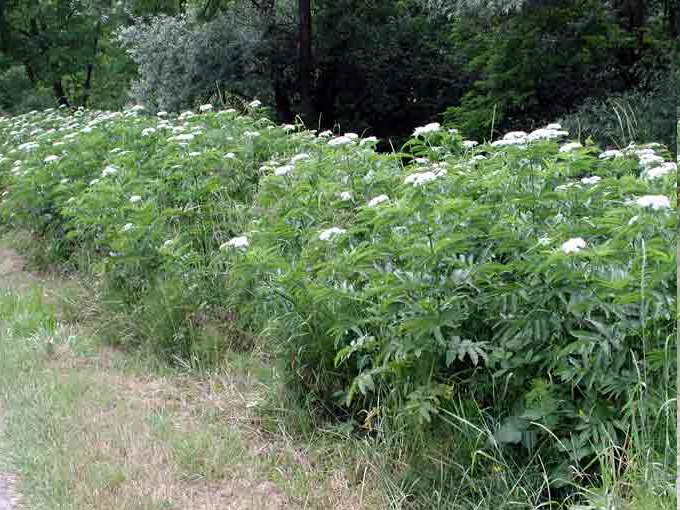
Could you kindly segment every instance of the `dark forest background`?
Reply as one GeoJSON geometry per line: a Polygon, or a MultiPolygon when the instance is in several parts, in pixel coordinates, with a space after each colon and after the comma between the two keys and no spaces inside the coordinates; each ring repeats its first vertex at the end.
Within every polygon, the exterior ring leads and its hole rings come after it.
{"type": "Polygon", "coordinates": [[[486,140],[510,129],[530,129],[557,119],[581,139],[590,136],[602,145],[615,146],[635,141],[660,141],[675,149],[677,106],[677,1],[666,0],[123,0],[0,0],[0,111],[15,113],[59,104],[116,110],[132,100],[148,107],[151,112],[184,110],[209,101],[237,106],[256,98],[271,106],[271,114],[284,123],[301,117],[309,127],[364,132],[398,141],[424,122],[439,121],[458,127],[466,136],[486,140]]]}

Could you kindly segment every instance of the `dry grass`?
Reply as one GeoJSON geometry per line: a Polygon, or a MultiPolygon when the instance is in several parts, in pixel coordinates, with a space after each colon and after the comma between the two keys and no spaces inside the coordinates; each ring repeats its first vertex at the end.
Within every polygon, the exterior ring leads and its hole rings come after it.
{"type": "MultiPolygon", "coordinates": [[[[22,314],[4,318],[0,312],[0,399],[7,405],[7,436],[13,449],[12,461],[22,479],[23,490],[34,509],[159,509],[215,510],[342,509],[352,510],[385,508],[385,504],[365,472],[359,482],[350,482],[351,463],[345,458],[328,458],[334,451],[325,444],[299,444],[280,426],[281,433],[264,432],[259,426],[259,407],[280,383],[273,376],[262,382],[256,375],[269,370],[265,366],[251,367],[256,361],[223,366],[219,372],[201,376],[169,370],[158,371],[119,351],[102,346],[90,336],[93,330],[71,320],[55,323],[53,330],[37,327],[35,333],[21,338],[3,333],[10,322],[28,319],[22,314]]],[[[64,290],[57,278],[49,281],[24,271],[23,261],[13,252],[6,249],[0,250],[0,281],[12,290],[9,299],[27,300],[57,301],[64,290]],[[35,285],[41,285],[39,293],[28,291],[35,285]]]]}

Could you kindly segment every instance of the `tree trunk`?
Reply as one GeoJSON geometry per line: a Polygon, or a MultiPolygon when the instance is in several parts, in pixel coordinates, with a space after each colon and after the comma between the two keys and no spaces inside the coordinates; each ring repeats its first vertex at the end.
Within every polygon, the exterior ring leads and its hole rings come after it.
{"type": "Polygon", "coordinates": [[[28,77],[31,82],[31,83],[36,84],[37,82],[37,77],[34,69],[31,63],[27,61],[24,65],[25,65],[25,69],[28,77]]]}
{"type": "Polygon", "coordinates": [[[65,94],[61,80],[62,79],[58,79],[53,82],[53,90],[60,106],[63,105],[69,108],[70,104],[65,94]]]}
{"type": "Polygon", "coordinates": [[[267,52],[267,68],[269,69],[270,83],[274,94],[276,110],[277,121],[281,123],[291,123],[294,119],[294,115],[291,108],[291,104],[285,81],[282,65],[278,56],[279,51],[279,43],[278,39],[279,29],[276,23],[276,19],[275,12],[276,4],[275,0],[266,0],[258,2],[253,1],[253,5],[260,11],[262,15],[267,21],[267,28],[264,40],[268,41],[267,52]]]}
{"type": "Polygon", "coordinates": [[[632,4],[630,14],[630,26],[631,32],[635,32],[637,36],[638,48],[642,48],[644,41],[645,8],[645,0],[631,0],[632,4]]]}
{"type": "Polygon", "coordinates": [[[6,52],[10,46],[9,34],[5,17],[5,0],[0,0],[0,51],[6,52]]]}
{"type": "Polygon", "coordinates": [[[313,112],[311,98],[311,71],[312,63],[311,16],[311,0],[299,0],[300,33],[299,34],[299,73],[302,115],[305,122],[312,122],[313,112]]]}
{"type": "Polygon", "coordinates": [[[86,109],[89,98],[91,87],[91,82],[93,71],[93,66],[92,62],[87,64],[86,78],[83,87],[83,93],[82,106],[86,109]]]}
{"type": "Polygon", "coordinates": [[[96,26],[94,38],[93,49],[92,62],[88,63],[87,66],[86,78],[83,87],[83,95],[82,106],[87,108],[87,103],[89,99],[91,88],[91,83],[94,65],[94,61],[96,60],[98,49],[98,42],[100,27],[100,22],[98,22],[96,26]]]}
{"type": "Polygon", "coordinates": [[[669,0],[668,11],[669,33],[669,37],[671,41],[676,41],[678,36],[678,4],[677,0],[669,0]]]}

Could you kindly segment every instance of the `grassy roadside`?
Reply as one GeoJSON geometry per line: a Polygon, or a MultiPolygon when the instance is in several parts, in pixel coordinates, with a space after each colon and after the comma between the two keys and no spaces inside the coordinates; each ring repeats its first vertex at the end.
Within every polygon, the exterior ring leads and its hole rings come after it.
{"type": "Polygon", "coordinates": [[[13,274],[14,290],[0,288],[0,397],[5,413],[4,447],[13,454],[0,470],[12,467],[19,476],[28,508],[32,510],[121,508],[126,509],[275,509],[382,508],[386,505],[351,452],[359,450],[349,442],[328,439],[332,436],[323,433],[302,444],[291,439],[283,421],[263,426],[260,408],[277,390],[277,373],[252,354],[234,354],[216,371],[198,377],[104,347],[88,326],[64,320],[63,306],[53,298],[61,293],[52,281],[47,288],[37,280],[13,274]]]}
{"type": "MultiPolygon", "coordinates": [[[[15,454],[9,459],[0,458],[0,473],[10,468],[20,476],[29,509],[281,509],[417,509],[466,510],[470,509],[633,510],[671,509],[676,503],[667,469],[668,459],[655,457],[647,447],[652,437],[640,437],[628,452],[604,451],[598,456],[604,480],[581,478],[583,499],[573,504],[547,501],[544,487],[521,469],[499,461],[499,476],[492,480],[481,478],[473,466],[453,465],[454,459],[440,457],[442,478],[427,495],[415,490],[417,471],[399,456],[399,434],[392,436],[392,445],[367,444],[352,438],[340,427],[331,431],[312,423],[308,412],[289,404],[277,371],[256,352],[230,353],[217,369],[199,374],[195,369],[172,369],[145,353],[125,353],[106,347],[97,334],[97,304],[83,297],[77,282],[24,272],[22,259],[7,249],[0,260],[0,362],[0,405],[5,409],[5,450],[15,454]]],[[[480,431],[481,440],[492,432],[480,431]]]]}

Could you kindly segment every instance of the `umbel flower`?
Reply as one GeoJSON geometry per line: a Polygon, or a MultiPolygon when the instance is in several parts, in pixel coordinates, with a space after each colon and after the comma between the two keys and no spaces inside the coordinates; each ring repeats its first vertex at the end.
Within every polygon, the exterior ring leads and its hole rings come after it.
{"type": "Polygon", "coordinates": [[[670,202],[667,196],[661,195],[647,195],[641,197],[636,200],[637,205],[644,207],[650,207],[654,210],[666,209],[670,208],[670,202]]]}
{"type": "Polygon", "coordinates": [[[388,196],[384,194],[382,194],[370,200],[367,205],[370,207],[374,207],[384,202],[389,200],[388,196]]]}
{"type": "Polygon", "coordinates": [[[244,235],[235,237],[224,243],[220,246],[220,250],[224,251],[231,248],[238,249],[244,249],[248,247],[249,243],[248,238],[244,235]]]}
{"type": "Polygon", "coordinates": [[[344,229],[336,227],[332,227],[323,231],[321,231],[319,235],[319,239],[323,241],[329,241],[334,237],[338,235],[345,234],[347,231],[344,229]]]}
{"type": "Polygon", "coordinates": [[[575,253],[586,247],[586,243],[584,239],[580,237],[572,238],[562,244],[561,247],[562,251],[566,254],[575,253]]]}
{"type": "Polygon", "coordinates": [[[417,137],[439,131],[441,127],[439,123],[430,123],[420,127],[416,127],[413,133],[413,137],[417,137]]]}

